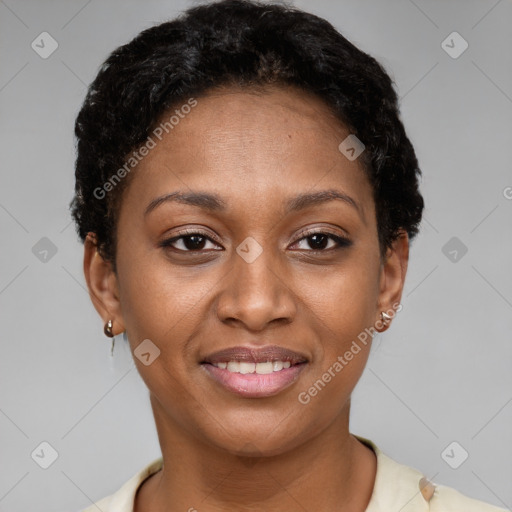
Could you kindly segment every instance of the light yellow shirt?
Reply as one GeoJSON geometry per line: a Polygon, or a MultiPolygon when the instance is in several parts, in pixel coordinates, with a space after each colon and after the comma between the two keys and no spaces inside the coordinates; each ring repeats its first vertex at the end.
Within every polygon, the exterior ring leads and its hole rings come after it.
{"type": "MultiPolygon", "coordinates": [[[[369,503],[366,512],[507,512],[506,509],[496,507],[468,497],[449,487],[428,482],[420,472],[410,467],[400,464],[386,455],[371,441],[356,435],[355,437],[375,451],[377,459],[377,469],[373,492],[369,503]]],[[[159,457],[153,461],[129,480],[114,494],[104,498],[81,512],[133,512],[135,495],[138,489],[145,479],[160,470],[163,464],[163,458],[159,457]]]]}

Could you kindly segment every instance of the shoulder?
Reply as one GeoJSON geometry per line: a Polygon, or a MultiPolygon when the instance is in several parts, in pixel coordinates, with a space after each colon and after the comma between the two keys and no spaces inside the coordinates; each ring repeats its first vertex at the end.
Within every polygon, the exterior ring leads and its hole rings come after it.
{"type": "Polygon", "coordinates": [[[441,485],[437,485],[433,496],[430,502],[430,512],[506,512],[506,509],[497,507],[478,500],[474,499],[462,494],[453,488],[441,485]]]}
{"type": "Polygon", "coordinates": [[[99,510],[103,512],[133,512],[135,496],[140,486],[148,477],[161,469],[163,465],[163,457],[155,459],[134,475],[115,493],[96,502],[89,507],[79,512],[98,512],[99,510]]]}
{"type": "Polygon", "coordinates": [[[365,512],[379,512],[391,510],[399,510],[403,512],[507,512],[506,510],[466,496],[452,488],[431,482],[418,470],[400,463],[385,454],[371,441],[359,436],[354,436],[360,441],[368,446],[375,452],[377,459],[377,470],[373,493],[367,508],[365,512]]]}

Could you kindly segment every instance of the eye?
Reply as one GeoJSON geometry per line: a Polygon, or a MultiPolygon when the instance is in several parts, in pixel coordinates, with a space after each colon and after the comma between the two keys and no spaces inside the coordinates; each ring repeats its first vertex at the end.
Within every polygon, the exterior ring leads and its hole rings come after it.
{"type": "Polygon", "coordinates": [[[321,231],[310,231],[305,233],[303,237],[293,244],[295,245],[305,241],[312,247],[312,251],[326,252],[329,250],[338,249],[351,246],[352,242],[348,238],[330,233],[321,231]],[[335,245],[328,246],[329,240],[333,241],[335,245]]]}
{"type": "Polygon", "coordinates": [[[215,242],[208,236],[204,233],[197,231],[185,231],[174,237],[162,241],[158,246],[165,248],[171,247],[177,251],[186,252],[199,252],[205,249],[205,245],[209,242],[215,245],[215,242]],[[185,249],[174,247],[175,242],[181,243],[181,245],[185,249]]]}
{"type": "MultiPolygon", "coordinates": [[[[204,246],[210,243],[218,246],[218,244],[203,232],[197,231],[185,231],[174,237],[162,241],[159,246],[165,248],[170,247],[180,252],[199,252],[208,249],[204,246]],[[181,248],[174,246],[181,244],[181,248]]],[[[311,252],[325,252],[329,250],[337,249],[350,246],[352,243],[348,238],[323,231],[310,231],[305,233],[303,237],[293,244],[296,245],[306,241],[312,247],[311,252]],[[333,245],[328,246],[329,241],[333,241],[333,245]]],[[[221,249],[212,249],[215,250],[223,250],[221,249]]]]}

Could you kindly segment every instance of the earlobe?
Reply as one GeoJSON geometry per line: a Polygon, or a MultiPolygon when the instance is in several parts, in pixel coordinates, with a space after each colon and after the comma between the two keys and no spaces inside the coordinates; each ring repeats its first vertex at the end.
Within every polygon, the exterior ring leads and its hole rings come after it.
{"type": "Polygon", "coordinates": [[[112,332],[114,335],[124,331],[124,323],[121,311],[119,297],[119,292],[117,282],[117,277],[110,262],[104,259],[98,251],[97,241],[95,233],[89,232],[84,242],[84,273],[90,297],[93,304],[105,324],[111,319],[113,327],[112,332]]]}
{"type": "Polygon", "coordinates": [[[382,332],[388,329],[392,319],[399,310],[395,307],[400,304],[403,289],[408,265],[409,253],[409,240],[407,232],[401,230],[399,235],[387,250],[385,258],[382,264],[380,279],[380,289],[377,307],[378,321],[384,324],[383,329],[378,332],[382,332]]]}

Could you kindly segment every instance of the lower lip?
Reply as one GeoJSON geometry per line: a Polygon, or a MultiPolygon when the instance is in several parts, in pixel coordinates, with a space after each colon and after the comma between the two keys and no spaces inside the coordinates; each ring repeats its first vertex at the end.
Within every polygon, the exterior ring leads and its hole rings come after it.
{"type": "Polygon", "coordinates": [[[208,373],[212,377],[226,389],[240,396],[251,398],[256,398],[272,396],[277,394],[285,389],[297,380],[300,373],[305,367],[307,363],[300,363],[279,371],[268,374],[255,374],[257,373],[246,374],[236,373],[220,368],[208,363],[203,363],[202,366],[208,373]]]}

